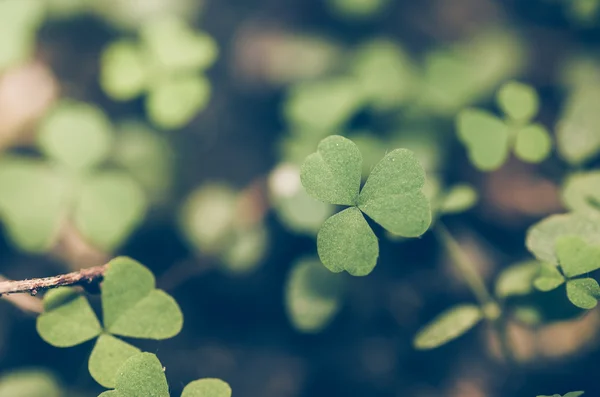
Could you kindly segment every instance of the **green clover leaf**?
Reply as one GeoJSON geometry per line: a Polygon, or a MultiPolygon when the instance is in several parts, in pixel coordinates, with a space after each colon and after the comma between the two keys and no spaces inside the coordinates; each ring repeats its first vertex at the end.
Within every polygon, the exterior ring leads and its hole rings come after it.
{"type": "Polygon", "coordinates": [[[502,86],[497,95],[498,104],[505,116],[503,120],[486,111],[475,109],[465,109],[457,115],[457,125],[458,137],[467,148],[470,160],[478,168],[483,171],[493,171],[503,165],[512,149],[517,157],[523,161],[531,163],[540,163],[550,155],[552,148],[552,137],[545,127],[532,121],[539,111],[539,99],[534,89],[530,86],[515,82],[509,82],[502,86]]]}
{"type": "Polygon", "coordinates": [[[479,323],[483,318],[483,314],[478,306],[467,304],[455,306],[440,314],[428,324],[419,331],[415,337],[413,343],[416,349],[423,350],[432,349],[441,346],[462,335],[479,323]]]}
{"type": "Polygon", "coordinates": [[[335,135],[326,138],[319,144],[317,152],[308,156],[301,168],[301,181],[308,194],[317,199],[332,204],[347,205],[351,207],[329,218],[322,226],[317,237],[317,245],[320,258],[324,265],[333,272],[340,272],[344,270],[355,276],[363,276],[369,274],[376,265],[379,249],[377,239],[364,217],[363,212],[391,233],[404,237],[416,237],[422,235],[428,228],[431,222],[431,211],[429,201],[423,192],[425,173],[413,152],[405,149],[397,149],[389,153],[374,167],[363,188],[360,192],[362,157],[356,145],[348,139],[335,135]]]}
{"type": "Polygon", "coordinates": [[[8,372],[0,377],[0,396],[13,397],[59,397],[64,396],[64,391],[62,391],[56,378],[54,375],[44,370],[32,369],[22,369],[8,372]]]}
{"type": "Polygon", "coordinates": [[[504,299],[516,296],[524,296],[528,295],[533,291],[534,281],[538,275],[539,271],[540,263],[534,260],[530,260],[514,264],[504,269],[498,277],[495,286],[495,295],[499,298],[504,299]]]}
{"type": "Polygon", "coordinates": [[[125,257],[118,257],[109,262],[101,288],[102,292],[103,328],[99,323],[86,298],[72,288],[61,288],[48,292],[44,298],[45,311],[37,318],[37,330],[43,340],[57,347],[69,347],[77,345],[99,336],[89,359],[89,369],[92,376],[97,382],[106,387],[114,387],[116,374],[115,370],[126,360],[140,351],[136,348],[112,335],[128,337],[159,340],[175,336],[182,328],[183,316],[175,300],[163,291],[155,289],[155,280],[151,272],[135,260],[125,257]]]}
{"type": "Polygon", "coordinates": [[[581,279],[576,279],[567,281],[566,285],[567,297],[574,305],[580,308],[590,310],[597,306],[597,300],[600,299],[600,286],[596,280],[589,278],[583,278],[581,279]]]}
{"type": "Polygon", "coordinates": [[[303,259],[296,263],[288,276],[285,293],[286,310],[291,322],[295,328],[302,332],[313,333],[319,332],[328,325],[340,308],[343,289],[343,278],[326,270],[318,260],[303,259]]]}
{"type": "Polygon", "coordinates": [[[579,397],[585,393],[582,391],[575,391],[573,392],[569,392],[562,396],[558,394],[554,394],[551,396],[540,395],[536,397],[579,397]]]}
{"type": "Polygon", "coordinates": [[[477,204],[479,197],[477,190],[473,186],[466,184],[458,184],[449,188],[444,194],[437,206],[437,210],[444,214],[455,214],[464,212],[470,209],[477,204]]]}
{"type": "Polygon", "coordinates": [[[541,291],[546,292],[556,289],[566,281],[564,277],[560,272],[558,268],[552,264],[546,263],[541,263],[538,274],[534,281],[534,285],[537,289],[541,291]]]}
{"type": "MultiPolygon", "coordinates": [[[[115,389],[103,393],[98,397],[170,397],[167,380],[161,363],[155,355],[151,353],[140,353],[131,357],[122,364],[118,370],[115,389]]],[[[191,382],[183,390],[181,397],[231,397],[232,393],[230,386],[225,382],[219,379],[210,378],[206,378],[191,382]]]]}
{"type": "Polygon", "coordinates": [[[101,56],[100,85],[107,94],[117,100],[124,101],[133,99],[142,94],[148,82],[149,77],[149,71],[146,67],[147,58],[136,42],[129,40],[121,40],[110,44],[103,52],[101,56]]]}
{"type": "Polygon", "coordinates": [[[600,246],[589,245],[588,243],[578,236],[561,236],[556,242],[555,250],[561,267],[566,277],[570,278],[591,272],[600,268],[600,246]]]}
{"type": "Polygon", "coordinates": [[[562,200],[566,207],[573,211],[600,213],[600,171],[593,171],[591,172],[579,173],[569,176],[562,189],[562,200]]]}

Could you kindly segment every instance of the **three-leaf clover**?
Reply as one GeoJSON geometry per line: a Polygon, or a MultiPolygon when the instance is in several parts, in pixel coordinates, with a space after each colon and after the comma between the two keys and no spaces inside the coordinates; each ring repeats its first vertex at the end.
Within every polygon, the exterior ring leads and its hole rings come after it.
{"type": "Polygon", "coordinates": [[[555,250],[562,273],[555,267],[551,264],[546,264],[542,266],[539,276],[535,279],[534,284],[539,290],[546,291],[552,290],[566,282],[566,291],[568,299],[576,306],[583,309],[593,309],[597,304],[597,300],[600,299],[600,287],[597,281],[588,277],[581,278],[580,276],[591,272],[600,268],[600,246],[587,244],[584,240],[577,236],[561,236],[556,243],[555,250]]]}
{"type": "MultiPolygon", "coordinates": [[[[97,397],[170,397],[169,389],[165,374],[162,365],[156,356],[151,353],[140,353],[134,355],[126,360],[118,369],[114,390],[107,391],[102,393],[97,397]]],[[[191,382],[183,390],[181,397],[231,397],[232,393],[230,386],[225,382],[219,379],[211,378],[206,378],[191,382]]]]}
{"type": "Polygon", "coordinates": [[[308,156],[301,168],[301,181],[309,195],[319,200],[332,204],[345,205],[350,207],[334,215],[324,222],[317,236],[317,246],[320,259],[329,270],[336,273],[345,270],[353,276],[363,276],[369,274],[375,267],[379,253],[378,239],[362,214],[365,214],[393,234],[405,237],[417,237],[426,232],[431,222],[431,212],[429,202],[422,190],[425,182],[425,173],[414,153],[406,149],[396,149],[387,154],[373,169],[361,191],[361,180],[362,158],[360,151],[351,140],[335,135],[323,139],[318,146],[317,152],[308,156]]]}
{"type": "Polygon", "coordinates": [[[105,92],[116,100],[129,100],[147,93],[145,101],[146,109],[153,123],[164,129],[172,129],[184,126],[201,110],[207,105],[211,90],[210,85],[203,72],[215,62],[218,52],[216,43],[209,35],[194,30],[181,19],[171,16],[166,16],[144,24],[141,29],[139,41],[124,39],[111,43],[102,53],[100,83],[105,92]]]}
{"type": "Polygon", "coordinates": [[[48,249],[55,243],[64,221],[70,220],[86,240],[99,248],[109,251],[119,246],[144,217],[148,205],[146,196],[139,183],[127,173],[117,169],[105,169],[99,168],[106,160],[114,144],[114,134],[109,120],[100,109],[87,104],[64,101],[49,112],[39,127],[37,144],[42,153],[47,157],[47,161],[24,156],[7,156],[0,158],[0,184],[3,188],[0,193],[0,214],[6,225],[8,234],[19,247],[27,251],[42,252],[48,249]]]}
{"type": "Polygon", "coordinates": [[[530,86],[515,82],[508,82],[498,90],[497,101],[506,118],[501,119],[487,111],[471,108],[465,109],[457,115],[457,125],[458,137],[468,150],[468,155],[472,163],[482,171],[491,171],[497,169],[504,164],[512,148],[516,156],[522,160],[531,163],[538,163],[546,159],[550,154],[552,147],[551,136],[545,127],[532,121],[539,111],[539,99],[535,90],[530,86]]]}
{"type": "Polygon", "coordinates": [[[135,260],[125,257],[118,257],[109,262],[101,288],[101,295],[103,318],[102,326],[87,299],[72,287],[61,288],[48,292],[44,298],[44,312],[37,318],[37,329],[42,339],[54,346],[61,347],[72,347],[98,337],[89,359],[89,372],[97,382],[106,387],[115,386],[116,371],[124,361],[135,354],[140,353],[139,349],[115,336],[158,340],[170,338],[179,333],[183,324],[183,317],[179,307],[175,300],[163,291],[156,289],[154,276],[149,270],[135,260]]]}

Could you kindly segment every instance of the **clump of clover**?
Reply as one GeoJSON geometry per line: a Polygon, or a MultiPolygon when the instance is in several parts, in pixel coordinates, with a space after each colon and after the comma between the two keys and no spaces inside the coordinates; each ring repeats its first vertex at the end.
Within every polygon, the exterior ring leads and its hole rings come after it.
{"type": "Polygon", "coordinates": [[[345,270],[353,276],[364,276],[369,274],[375,267],[379,253],[378,239],[362,214],[364,213],[391,233],[405,237],[417,237],[426,232],[431,222],[431,211],[429,202],[422,190],[425,183],[425,173],[414,153],[406,149],[397,149],[390,152],[374,167],[365,184],[361,189],[362,156],[357,146],[349,139],[334,135],[322,140],[316,152],[307,157],[301,168],[301,181],[309,195],[319,200],[332,204],[350,206],[326,220],[318,233],[317,240],[318,253],[322,262],[331,272],[338,273],[345,270]]]}
{"type": "Polygon", "coordinates": [[[155,288],[155,280],[153,274],[146,268],[135,260],[125,257],[118,257],[109,262],[101,287],[101,296],[103,320],[101,325],[85,296],[72,287],[65,287],[49,291],[44,298],[44,312],[37,318],[37,330],[43,340],[56,347],[72,347],[96,338],[96,342],[90,356],[88,365],[90,374],[100,384],[106,387],[115,387],[117,379],[117,370],[126,360],[140,352],[138,348],[124,341],[116,336],[146,339],[160,340],[170,338],[178,334],[183,326],[183,317],[177,302],[169,295],[163,291],[155,288]]]}
{"type": "MultiPolygon", "coordinates": [[[[126,360],[119,369],[115,385],[114,390],[104,392],[97,397],[136,397],[140,396],[163,397],[170,397],[169,389],[164,370],[162,365],[156,356],[151,353],[139,353],[126,360]]],[[[183,390],[181,397],[231,397],[232,391],[229,385],[225,382],[219,379],[211,378],[206,378],[194,381],[188,384],[183,390]]]]}
{"type": "Polygon", "coordinates": [[[143,219],[149,205],[143,186],[127,172],[117,167],[106,167],[117,139],[110,121],[100,109],[92,105],[65,100],[57,104],[42,120],[37,132],[37,147],[45,158],[41,159],[33,156],[7,154],[0,157],[0,216],[3,220],[10,239],[21,249],[33,252],[45,252],[57,242],[63,222],[71,221],[79,233],[91,244],[108,252],[120,245],[143,219]]]}
{"type": "Polygon", "coordinates": [[[544,126],[533,121],[539,110],[539,99],[535,89],[527,85],[516,82],[510,82],[503,85],[497,93],[497,102],[504,115],[503,119],[499,118],[490,112],[474,108],[463,109],[457,116],[457,125],[458,137],[467,149],[470,160],[479,169],[483,171],[492,171],[502,166],[507,159],[512,148],[517,158],[530,163],[538,163],[546,159],[550,154],[552,147],[552,142],[550,134],[544,126]]]}
{"type": "Polygon", "coordinates": [[[211,91],[210,84],[203,72],[216,61],[218,51],[215,41],[205,33],[194,30],[182,19],[168,15],[143,24],[139,32],[139,40],[121,39],[108,45],[102,54],[100,83],[103,89],[111,98],[121,101],[130,100],[146,94],[145,104],[150,120],[157,126],[164,129],[174,129],[182,127],[191,121],[193,117],[207,105],[211,91]]]}

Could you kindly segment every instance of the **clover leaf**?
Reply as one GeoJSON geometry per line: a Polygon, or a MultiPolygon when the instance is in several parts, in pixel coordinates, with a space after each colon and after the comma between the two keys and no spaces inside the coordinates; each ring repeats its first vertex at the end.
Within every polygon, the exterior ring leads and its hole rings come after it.
{"type": "Polygon", "coordinates": [[[597,300],[600,299],[600,286],[596,280],[589,278],[582,278],[578,279],[570,280],[566,282],[566,290],[568,299],[576,306],[583,309],[593,309],[597,304],[597,300]]]}
{"type": "Polygon", "coordinates": [[[440,346],[462,335],[472,328],[483,319],[483,314],[480,308],[475,305],[466,304],[455,306],[440,314],[418,332],[413,341],[415,348],[422,350],[432,349],[440,346]]]}
{"type": "Polygon", "coordinates": [[[557,267],[551,264],[547,263],[541,263],[538,274],[534,281],[534,285],[538,290],[546,292],[553,290],[557,288],[565,282],[565,277],[561,273],[557,267]]]}
{"type": "Polygon", "coordinates": [[[104,49],[101,59],[100,84],[104,91],[113,98],[121,101],[133,99],[141,95],[146,95],[145,106],[150,119],[157,126],[164,129],[172,129],[179,128],[189,123],[197,113],[206,107],[212,88],[202,72],[215,62],[218,52],[216,42],[207,34],[194,30],[181,19],[170,15],[166,15],[142,25],[138,40],[125,39],[113,42],[104,49]]]}
{"type": "Polygon", "coordinates": [[[562,236],[557,240],[555,250],[561,267],[566,277],[570,278],[594,271],[600,268],[600,245],[590,245],[581,238],[577,236],[562,236]]]}
{"type": "Polygon", "coordinates": [[[340,276],[327,271],[318,260],[303,259],[296,263],[288,276],[285,293],[285,300],[288,317],[296,329],[303,332],[312,333],[318,332],[327,326],[340,308],[343,289],[343,280],[340,276]]]}
{"type": "Polygon", "coordinates": [[[51,373],[44,370],[32,369],[21,369],[19,370],[11,371],[0,376],[0,396],[13,397],[59,397],[64,396],[64,392],[61,388],[55,376],[51,373]]]}
{"type": "Polygon", "coordinates": [[[503,270],[497,278],[495,286],[495,295],[499,298],[505,299],[511,297],[528,295],[533,291],[534,281],[538,275],[540,263],[534,260],[515,263],[503,270]]]}
{"type": "Polygon", "coordinates": [[[479,197],[477,190],[472,186],[468,184],[458,184],[449,188],[444,194],[437,206],[437,210],[444,214],[457,214],[468,210],[477,204],[479,197]]]}
{"type": "Polygon", "coordinates": [[[373,169],[361,191],[360,188],[362,157],[356,145],[350,140],[340,136],[334,135],[322,140],[316,152],[308,156],[301,168],[301,181],[309,195],[319,200],[332,204],[346,205],[351,207],[334,215],[324,222],[317,236],[317,245],[320,258],[324,265],[333,272],[347,271],[354,276],[363,276],[369,274],[376,264],[379,251],[377,239],[364,217],[363,212],[391,233],[404,237],[416,237],[422,235],[428,228],[431,222],[431,211],[429,201],[422,191],[425,181],[425,173],[413,152],[405,149],[397,149],[387,154],[373,169]]]}
{"type": "Polygon", "coordinates": [[[584,392],[582,391],[573,391],[575,392],[570,392],[565,394],[562,396],[558,394],[554,394],[551,396],[540,395],[536,397],[578,397],[584,394],[584,392]]]}
{"type": "Polygon", "coordinates": [[[563,185],[562,190],[562,200],[566,207],[573,211],[579,211],[600,213],[600,171],[591,171],[593,172],[579,173],[570,176],[563,185]]]}
{"type": "Polygon", "coordinates": [[[539,110],[539,99],[534,89],[530,86],[515,82],[509,82],[502,86],[498,92],[497,99],[498,105],[505,115],[504,119],[499,118],[489,112],[477,109],[465,109],[457,115],[457,127],[458,137],[467,149],[470,160],[478,168],[483,171],[493,171],[503,165],[512,149],[517,157],[526,162],[533,163],[538,163],[546,159],[550,154],[552,147],[551,136],[545,127],[540,124],[531,122],[539,110]]]}
{"type": "Polygon", "coordinates": [[[155,288],[155,279],[151,272],[135,260],[125,257],[118,257],[109,262],[101,288],[102,294],[103,327],[99,323],[86,298],[72,288],[61,288],[48,292],[44,298],[45,311],[37,318],[37,330],[43,340],[57,347],[70,347],[98,337],[89,360],[89,372],[97,382],[106,387],[112,387],[115,383],[116,369],[128,358],[138,353],[138,349],[112,335],[137,338],[160,340],[175,336],[182,328],[183,318],[179,307],[173,298],[164,292],[155,288]]]}
{"type": "MultiPolygon", "coordinates": [[[[103,392],[99,397],[170,397],[169,389],[167,381],[162,365],[156,356],[151,353],[140,353],[131,357],[122,364],[118,370],[115,389],[110,391],[103,392]]],[[[181,397],[231,397],[232,393],[230,386],[225,382],[219,379],[210,378],[206,378],[191,382],[183,390],[181,397]]]]}

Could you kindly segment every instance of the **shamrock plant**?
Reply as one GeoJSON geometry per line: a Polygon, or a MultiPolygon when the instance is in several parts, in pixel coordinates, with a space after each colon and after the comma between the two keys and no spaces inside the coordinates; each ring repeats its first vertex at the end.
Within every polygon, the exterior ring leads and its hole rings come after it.
{"type": "Polygon", "coordinates": [[[501,87],[497,95],[497,102],[505,117],[499,118],[491,113],[480,109],[470,108],[462,110],[457,117],[457,125],[458,137],[467,149],[470,160],[479,169],[483,171],[493,171],[503,165],[512,149],[518,158],[528,163],[539,163],[548,157],[552,148],[552,141],[549,133],[544,126],[533,121],[539,110],[539,99],[535,90],[530,86],[515,82],[509,82],[501,87]]]}
{"type": "Polygon", "coordinates": [[[146,110],[152,122],[163,129],[173,129],[182,127],[189,123],[196,114],[206,106],[210,95],[210,85],[203,72],[215,62],[218,50],[215,42],[209,35],[194,30],[181,19],[171,16],[163,16],[141,26],[138,40],[124,39],[111,43],[102,53],[100,83],[104,91],[115,100],[124,101],[146,95],[145,102],[146,110]]]}
{"type": "MultiPolygon", "coordinates": [[[[170,397],[169,389],[164,370],[156,355],[149,353],[139,353],[127,359],[118,370],[114,390],[104,392],[97,397],[170,397]]],[[[194,381],[188,384],[183,390],[181,397],[231,397],[232,391],[229,385],[220,379],[208,378],[194,381]]]]}
{"type": "MultiPolygon", "coordinates": [[[[149,270],[135,260],[125,257],[118,257],[108,263],[101,289],[103,321],[99,321],[85,296],[70,286],[49,291],[44,298],[44,312],[37,318],[37,330],[41,337],[53,346],[62,347],[72,347],[93,339],[97,338],[89,360],[89,372],[97,382],[106,387],[115,387],[117,383],[117,369],[129,358],[141,351],[118,337],[126,337],[159,340],[170,338],[178,334],[183,326],[183,318],[180,308],[173,298],[162,290],[156,289],[154,276],[149,270]]],[[[129,393],[122,396],[134,396],[129,393]]]]}
{"type": "Polygon", "coordinates": [[[117,168],[104,167],[108,160],[116,138],[111,123],[101,110],[91,105],[69,101],[62,101],[41,121],[37,134],[37,146],[45,159],[22,155],[10,155],[0,156],[0,183],[3,187],[0,192],[0,216],[4,221],[9,237],[22,249],[34,252],[44,252],[56,244],[61,228],[66,221],[72,222],[83,238],[93,245],[103,250],[110,251],[120,245],[143,219],[147,211],[148,201],[142,186],[129,173],[117,168]]]}
{"type": "Polygon", "coordinates": [[[362,156],[357,146],[347,138],[335,135],[323,139],[318,146],[317,152],[308,156],[301,168],[301,181],[309,195],[319,200],[332,204],[350,206],[325,221],[316,237],[319,256],[323,264],[331,271],[337,273],[345,270],[353,276],[364,276],[370,274],[376,264],[379,253],[378,239],[362,214],[364,213],[391,233],[405,237],[417,237],[426,232],[431,222],[431,212],[429,202],[422,190],[425,182],[425,173],[413,152],[405,149],[397,149],[390,152],[374,167],[365,184],[361,189],[362,156]]]}

